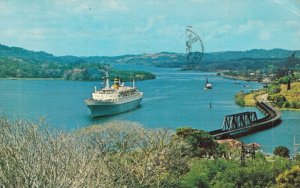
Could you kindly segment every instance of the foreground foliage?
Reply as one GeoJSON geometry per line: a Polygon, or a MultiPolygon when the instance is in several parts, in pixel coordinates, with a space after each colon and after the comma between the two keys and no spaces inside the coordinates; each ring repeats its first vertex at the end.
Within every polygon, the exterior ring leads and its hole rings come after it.
{"type": "Polygon", "coordinates": [[[300,187],[300,166],[298,165],[296,165],[291,168],[292,169],[287,170],[279,175],[276,179],[277,182],[280,188],[289,188],[300,187]]]}
{"type": "Polygon", "coordinates": [[[135,123],[121,122],[110,123],[103,126],[96,126],[92,129],[82,130],[75,133],[71,133],[67,134],[59,132],[51,133],[42,125],[36,125],[26,121],[19,121],[11,122],[6,119],[1,119],[0,124],[0,180],[1,184],[7,187],[116,187],[160,187],[171,186],[177,184],[179,176],[187,171],[187,164],[189,148],[186,144],[172,140],[171,133],[167,130],[162,129],[154,130],[147,130],[135,123]]]}
{"type": "Polygon", "coordinates": [[[202,187],[264,187],[292,185],[298,185],[299,173],[298,166],[284,172],[294,165],[299,165],[299,161],[293,162],[285,158],[276,157],[265,159],[264,155],[258,153],[255,160],[247,159],[245,168],[240,166],[240,149],[234,149],[222,144],[218,144],[207,132],[186,127],[178,129],[175,133],[165,129],[147,129],[136,123],[130,122],[112,122],[77,130],[76,132],[68,133],[47,129],[43,122],[36,124],[26,121],[12,121],[5,118],[0,118],[0,186],[11,187],[202,187]]]}
{"type": "Polygon", "coordinates": [[[181,183],[182,187],[216,187],[220,188],[237,187],[266,187],[275,186],[275,181],[277,176],[285,170],[291,166],[291,162],[287,160],[280,158],[275,158],[271,161],[268,161],[263,158],[258,158],[252,161],[250,159],[247,163],[247,166],[241,167],[237,160],[232,160],[218,159],[214,160],[206,159],[198,160],[200,159],[195,160],[190,163],[191,169],[188,173],[183,176],[181,183]]]}

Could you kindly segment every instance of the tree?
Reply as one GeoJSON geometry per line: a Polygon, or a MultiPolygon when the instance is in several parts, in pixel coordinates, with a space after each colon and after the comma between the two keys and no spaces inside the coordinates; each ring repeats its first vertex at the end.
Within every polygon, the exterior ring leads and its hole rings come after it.
{"type": "Polygon", "coordinates": [[[180,176],[188,171],[187,165],[190,158],[190,146],[186,143],[173,138],[173,132],[166,129],[146,129],[137,123],[127,122],[112,122],[99,126],[95,126],[78,130],[72,133],[62,133],[54,130],[50,131],[44,125],[38,125],[25,121],[20,121],[12,122],[6,119],[0,119],[0,186],[11,187],[126,187],[174,187],[178,184],[180,176]]]}
{"type": "Polygon", "coordinates": [[[285,76],[283,77],[282,77],[277,81],[281,84],[288,84],[288,82],[291,78],[291,76],[285,76]]]}
{"type": "Polygon", "coordinates": [[[288,74],[291,73],[293,77],[293,72],[296,64],[299,63],[299,59],[295,57],[296,53],[297,52],[293,52],[293,54],[289,57],[287,59],[284,63],[285,65],[286,75],[290,75],[288,74]]]}
{"type": "Polygon", "coordinates": [[[215,156],[215,155],[220,152],[217,152],[218,144],[219,143],[215,142],[213,138],[209,133],[202,130],[193,129],[189,127],[184,127],[176,130],[176,135],[181,138],[182,138],[189,144],[190,144],[193,150],[193,155],[197,157],[202,157],[215,156]]]}
{"type": "Polygon", "coordinates": [[[278,84],[270,84],[268,87],[268,93],[269,95],[274,94],[276,94],[280,92],[281,90],[280,85],[278,84]]]}
{"type": "Polygon", "coordinates": [[[289,158],[290,157],[289,154],[289,149],[287,147],[283,146],[279,146],[275,148],[273,152],[275,156],[276,155],[282,157],[289,158]]]}
{"type": "Polygon", "coordinates": [[[99,178],[110,183],[103,187],[119,187],[120,185],[130,187],[171,187],[176,185],[179,177],[188,170],[187,162],[190,157],[191,150],[187,144],[177,139],[173,139],[172,132],[166,129],[146,129],[137,123],[127,122],[112,122],[104,125],[91,127],[88,129],[84,130],[82,134],[87,136],[91,148],[97,147],[104,153],[98,157],[101,161],[105,161],[106,175],[98,173],[99,178]]]}

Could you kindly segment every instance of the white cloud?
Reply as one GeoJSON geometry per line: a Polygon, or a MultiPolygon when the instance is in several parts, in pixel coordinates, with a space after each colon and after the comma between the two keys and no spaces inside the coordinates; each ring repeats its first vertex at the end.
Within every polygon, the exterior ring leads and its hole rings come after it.
{"type": "Polygon", "coordinates": [[[0,8],[1,12],[0,10],[0,15],[7,15],[11,14],[14,9],[15,9],[9,1],[4,1],[0,0],[0,8]]]}
{"type": "Polygon", "coordinates": [[[155,15],[149,18],[148,19],[147,24],[145,28],[146,28],[146,31],[149,30],[155,26],[155,25],[164,20],[165,16],[163,15],[155,15]]]}
{"type": "Polygon", "coordinates": [[[206,1],[204,0],[190,0],[190,2],[195,3],[202,3],[206,1]]]}
{"type": "Polygon", "coordinates": [[[237,28],[236,32],[239,34],[243,34],[248,32],[252,32],[253,30],[257,30],[264,27],[265,23],[261,20],[248,20],[245,24],[241,24],[237,26],[237,28]]]}
{"type": "Polygon", "coordinates": [[[258,35],[258,38],[261,40],[265,41],[269,41],[271,38],[272,37],[270,32],[267,30],[261,30],[258,35]]]}
{"type": "Polygon", "coordinates": [[[148,32],[155,27],[160,23],[164,21],[165,17],[164,15],[155,15],[153,16],[148,18],[146,24],[138,26],[137,25],[134,29],[134,32],[141,33],[146,33],[148,32]]]}
{"type": "Polygon", "coordinates": [[[291,27],[296,27],[300,28],[299,25],[300,27],[300,22],[298,22],[289,20],[286,22],[286,26],[291,27]]]}
{"type": "Polygon", "coordinates": [[[119,11],[127,11],[129,10],[128,6],[124,3],[120,1],[116,0],[111,0],[107,1],[103,1],[99,4],[105,8],[108,8],[112,10],[119,11]]]}
{"type": "Polygon", "coordinates": [[[70,12],[80,13],[83,14],[87,13],[87,11],[93,11],[93,13],[98,13],[100,14],[106,12],[126,11],[130,10],[129,9],[127,5],[123,2],[119,0],[97,0],[99,1],[89,0],[82,1],[74,0],[56,0],[55,2],[54,0],[54,5],[56,8],[61,7],[63,7],[70,12]]]}
{"type": "Polygon", "coordinates": [[[32,38],[40,40],[43,39],[45,36],[45,31],[43,29],[39,28],[31,28],[33,29],[29,29],[26,34],[30,36],[28,37],[34,37],[32,38]]]}
{"type": "Polygon", "coordinates": [[[227,37],[233,34],[234,30],[233,26],[229,24],[215,21],[210,21],[206,22],[202,22],[201,24],[195,25],[194,25],[192,30],[198,34],[202,39],[209,42],[210,41],[215,40],[218,38],[227,37]]]}
{"type": "Polygon", "coordinates": [[[235,33],[236,35],[245,36],[252,33],[252,34],[257,33],[256,35],[259,40],[265,41],[269,41],[273,36],[274,35],[278,34],[282,28],[281,27],[287,23],[280,22],[282,21],[274,22],[267,22],[260,20],[249,20],[244,24],[242,24],[238,25],[235,33]]]}

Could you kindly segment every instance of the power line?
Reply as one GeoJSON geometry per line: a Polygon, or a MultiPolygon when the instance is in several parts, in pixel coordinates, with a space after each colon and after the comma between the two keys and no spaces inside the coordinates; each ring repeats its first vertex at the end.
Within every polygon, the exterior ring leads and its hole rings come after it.
{"type": "Polygon", "coordinates": [[[299,152],[298,153],[299,146],[300,148],[300,143],[296,143],[296,136],[294,136],[293,151],[293,159],[297,159],[296,158],[299,152]]]}

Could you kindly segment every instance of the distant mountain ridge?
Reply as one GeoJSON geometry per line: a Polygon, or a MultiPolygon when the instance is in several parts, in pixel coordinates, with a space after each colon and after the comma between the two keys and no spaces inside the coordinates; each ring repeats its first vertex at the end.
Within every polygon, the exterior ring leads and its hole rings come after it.
{"type": "Polygon", "coordinates": [[[209,60],[213,59],[218,60],[231,60],[245,58],[285,58],[291,56],[295,51],[297,57],[300,57],[300,50],[288,50],[275,48],[275,49],[268,50],[262,49],[253,49],[245,51],[232,51],[218,52],[214,52],[207,54],[205,54],[204,59],[209,60]]]}
{"type": "MultiPolygon", "coordinates": [[[[185,54],[181,53],[163,52],[152,54],[127,55],[115,56],[85,56],[81,57],[77,56],[56,56],[42,51],[36,52],[17,47],[10,47],[0,44],[0,57],[11,57],[20,58],[24,60],[33,60],[45,62],[71,63],[82,62],[105,63],[121,63],[144,64],[165,67],[182,67],[185,63],[186,58],[185,54]]],[[[290,56],[295,52],[297,57],[300,57],[300,50],[296,50],[274,49],[269,50],[261,49],[251,49],[253,50],[241,51],[228,51],[220,52],[204,53],[202,60],[202,62],[219,62],[223,61],[226,62],[232,60],[245,59],[243,58],[259,59],[266,58],[279,59],[286,58],[290,56]]]]}

